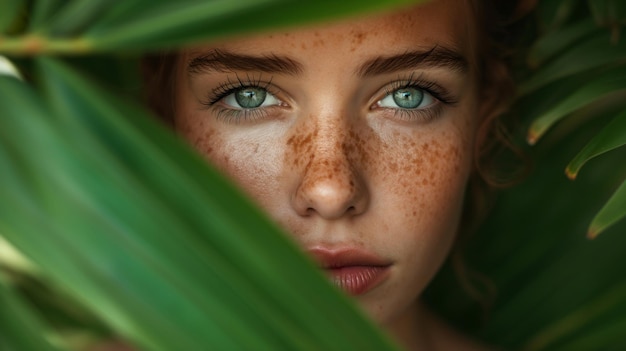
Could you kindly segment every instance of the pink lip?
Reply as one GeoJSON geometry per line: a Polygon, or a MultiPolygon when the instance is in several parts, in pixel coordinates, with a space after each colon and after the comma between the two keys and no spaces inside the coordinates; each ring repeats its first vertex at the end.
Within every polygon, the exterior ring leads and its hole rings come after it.
{"type": "Polygon", "coordinates": [[[354,296],[364,294],[376,287],[386,280],[390,273],[391,262],[385,260],[371,253],[356,249],[331,249],[316,247],[308,250],[308,253],[317,261],[320,266],[328,275],[332,283],[349,294],[354,296]]]}

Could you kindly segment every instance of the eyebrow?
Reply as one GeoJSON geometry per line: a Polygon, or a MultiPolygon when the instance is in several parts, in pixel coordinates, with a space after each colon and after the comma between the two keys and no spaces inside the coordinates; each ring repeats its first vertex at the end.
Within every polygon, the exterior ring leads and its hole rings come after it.
{"type": "Polygon", "coordinates": [[[440,46],[435,46],[434,48],[424,51],[413,51],[388,57],[379,57],[366,62],[357,69],[357,74],[362,77],[373,76],[422,67],[440,67],[463,73],[467,72],[469,64],[463,55],[454,50],[440,46]]]}
{"type": "MultiPolygon", "coordinates": [[[[214,49],[206,53],[196,57],[189,61],[187,69],[190,74],[197,74],[206,71],[226,72],[241,71],[255,71],[269,73],[281,73],[289,75],[300,75],[304,70],[303,65],[295,60],[285,56],[278,56],[274,54],[261,56],[255,56],[235,53],[214,49]]],[[[468,62],[463,55],[454,50],[438,45],[429,50],[413,51],[387,57],[377,57],[366,62],[356,70],[356,74],[362,77],[373,76],[422,67],[441,67],[464,73],[468,70],[468,62]]]]}
{"type": "Polygon", "coordinates": [[[303,72],[303,65],[288,57],[274,55],[254,56],[238,54],[215,49],[204,54],[194,58],[188,63],[188,72],[193,74],[205,71],[229,72],[236,71],[254,71],[270,73],[282,73],[290,75],[298,75],[303,72]]]}

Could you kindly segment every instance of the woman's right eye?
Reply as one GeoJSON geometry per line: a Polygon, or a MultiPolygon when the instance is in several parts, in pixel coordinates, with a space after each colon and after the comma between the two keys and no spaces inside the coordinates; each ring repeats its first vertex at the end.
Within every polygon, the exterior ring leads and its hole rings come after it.
{"type": "Polygon", "coordinates": [[[226,105],[230,108],[239,110],[254,109],[263,107],[276,106],[281,104],[281,101],[263,87],[247,86],[242,87],[231,90],[231,93],[225,96],[222,101],[226,105]]]}
{"type": "Polygon", "coordinates": [[[376,103],[379,107],[392,108],[396,108],[408,110],[424,109],[432,105],[436,102],[435,98],[429,93],[423,89],[413,86],[409,86],[405,87],[399,88],[387,94],[388,95],[376,103]]]}

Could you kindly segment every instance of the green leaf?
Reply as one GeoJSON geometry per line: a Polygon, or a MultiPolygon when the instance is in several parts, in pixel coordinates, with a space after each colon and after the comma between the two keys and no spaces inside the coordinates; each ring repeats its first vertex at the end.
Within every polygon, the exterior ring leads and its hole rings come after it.
{"type": "Polygon", "coordinates": [[[624,181],[608,201],[597,214],[594,218],[589,227],[588,233],[588,237],[593,239],[609,227],[613,225],[621,219],[626,216],[626,181],[624,181]]]}
{"type": "Polygon", "coordinates": [[[527,139],[530,144],[534,144],[552,125],[570,113],[599,99],[610,93],[620,90],[626,89],[626,67],[621,67],[604,73],[578,89],[572,94],[558,103],[552,108],[535,119],[531,125],[528,134],[527,139]]]}
{"type": "Polygon", "coordinates": [[[624,145],[626,145],[626,110],[621,113],[589,142],[574,158],[566,167],[566,174],[570,179],[574,179],[583,165],[589,160],[599,155],[624,145]]]}
{"type": "MultiPolygon", "coordinates": [[[[563,318],[548,326],[534,337],[523,349],[528,351],[535,350],[540,350],[555,349],[554,343],[561,339],[580,334],[581,329],[604,317],[606,313],[611,311],[621,304],[626,303],[626,284],[623,283],[614,288],[575,310],[563,318]]],[[[575,345],[577,343],[569,343],[575,345]]]]}
{"type": "Polygon", "coordinates": [[[19,13],[22,9],[25,4],[25,0],[3,0],[2,4],[2,8],[0,12],[0,34],[6,31],[16,20],[19,13]]]}
{"type": "Polygon", "coordinates": [[[555,30],[561,27],[563,23],[567,22],[575,11],[581,0],[545,0],[541,2],[540,6],[536,6],[536,10],[539,23],[544,31],[548,31],[555,30]]]}
{"type": "Polygon", "coordinates": [[[600,30],[592,19],[583,19],[578,23],[559,30],[554,31],[540,37],[533,45],[528,55],[529,67],[536,67],[560,53],[567,48],[576,45],[580,45],[580,40],[600,30]]]}
{"type": "Polygon", "coordinates": [[[32,6],[33,6],[30,23],[30,30],[33,31],[42,32],[42,29],[48,21],[52,20],[57,12],[68,1],[62,0],[47,0],[43,1],[34,1],[32,6]]]}
{"type": "Polygon", "coordinates": [[[204,42],[218,37],[337,18],[354,14],[389,10],[395,6],[419,3],[424,0],[390,0],[383,2],[371,0],[367,1],[348,0],[344,1],[321,0],[313,2],[300,2],[292,0],[243,0],[239,1],[221,0],[206,1],[202,0],[183,0],[175,2],[161,0],[155,1],[111,2],[97,0],[93,2],[75,1],[62,8],[60,2],[53,1],[47,6],[36,6],[36,18],[36,30],[19,37],[0,38],[0,53],[23,55],[32,55],[40,53],[55,54],[83,54],[91,52],[132,51],[167,49],[204,42]],[[46,31],[55,29],[50,34],[46,31]]]}
{"type": "Polygon", "coordinates": [[[57,11],[54,16],[49,21],[43,29],[47,34],[54,37],[69,36],[75,35],[91,25],[101,16],[103,11],[108,7],[110,7],[115,3],[107,0],[91,0],[87,1],[81,0],[75,0],[73,1],[66,1],[64,6],[57,11]]]}
{"type": "Polygon", "coordinates": [[[598,24],[608,26],[615,26],[621,24],[626,24],[626,2],[619,0],[589,0],[587,1],[594,19],[598,24]]]}
{"type": "Polygon", "coordinates": [[[137,11],[115,12],[116,18],[105,17],[87,30],[85,39],[92,44],[93,50],[150,49],[169,47],[176,45],[194,43],[216,37],[264,29],[304,23],[316,20],[335,18],[349,14],[387,9],[393,6],[415,4],[416,0],[368,1],[344,1],[322,0],[311,2],[276,0],[243,0],[239,1],[218,0],[210,2],[202,1],[189,1],[184,5],[167,2],[149,3],[146,11],[128,18],[129,13],[136,14],[137,11]]]}
{"type": "Polygon", "coordinates": [[[3,283],[2,279],[0,279],[0,318],[0,350],[33,351],[57,351],[58,349],[50,344],[42,335],[42,331],[45,330],[42,322],[34,312],[22,299],[3,283]]]}
{"type": "Polygon", "coordinates": [[[345,301],[287,239],[217,173],[208,169],[204,161],[169,133],[147,118],[141,110],[111,98],[59,63],[40,59],[48,106],[39,104],[34,94],[12,80],[0,80],[0,93],[14,103],[0,106],[3,128],[0,132],[0,143],[11,154],[1,163],[0,196],[7,201],[0,202],[0,230],[7,227],[7,238],[83,304],[96,311],[122,335],[150,350],[197,349],[346,349],[379,350],[390,349],[389,343],[345,301]]]}
{"type": "MultiPolygon", "coordinates": [[[[532,74],[531,77],[520,85],[519,91],[521,95],[525,95],[551,82],[564,77],[611,64],[617,64],[626,63],[626,40],[622,40],[615,44],[611,43],[609,33],[602,31],[583,42],[579,42],[547,64],[532,74]]],[[[562,40],[565,42],[571,38],[559,33],[554,38],[550,38],[550,42],[558,41],[560,36],[563,35],[562,40]]]]}

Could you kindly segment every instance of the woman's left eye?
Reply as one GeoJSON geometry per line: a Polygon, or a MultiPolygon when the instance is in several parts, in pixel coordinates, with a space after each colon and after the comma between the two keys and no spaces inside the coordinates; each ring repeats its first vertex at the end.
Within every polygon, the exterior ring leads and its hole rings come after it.
{"type": "Polygon", "coordinates": [[[275,96],[268,92],[265,88],[248,86],[235,89],[235,90],[223,99],[223,103],[234,109],[252,109],[271,106],[280,105],[281,102],[275,96]]]}
{"type": "Polygon", "coordinates": [[[389,93],[382,99],[377,102],[377,106],[388,108],[396,108],[409,110],[420,109],[430,106],[435,102],[435,98],[429,93],[424,90],[414,86],[406,86],[408,87],[399,88],[389,93]]]}

